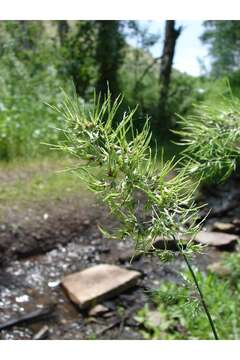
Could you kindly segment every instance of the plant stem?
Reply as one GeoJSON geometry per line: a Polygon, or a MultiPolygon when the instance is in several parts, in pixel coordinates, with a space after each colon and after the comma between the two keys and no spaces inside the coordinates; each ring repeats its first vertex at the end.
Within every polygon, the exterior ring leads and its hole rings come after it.
{"type": "Polygon", "coordinates": [[[195,285],[199,294],[199,295],[202,305],[207,317],[213,333],[215,340],[219,340],[219,338],[213,321],[207,305],[205,301],[203,293],[201,289],[198,281],[194,271],[186,255],[178,243],[178,242],[174,236],[173,237],[174,241],[176,242],[180,252],[183,257],[184,260],[193,279],[195,285]]]}

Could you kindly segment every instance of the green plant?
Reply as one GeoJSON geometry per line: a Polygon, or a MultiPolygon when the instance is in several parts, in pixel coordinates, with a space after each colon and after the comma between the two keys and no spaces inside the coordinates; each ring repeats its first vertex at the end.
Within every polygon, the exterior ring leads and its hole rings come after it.
{"type": "MultiPolygon", "coordinates": [[[[212,334],[209,330],[209,326],[199,301],[192,278],[189,276],[189,272],[185,270],[182,274],[183,278],[182,287],[178,283],[170,282],[163,282],[159,288],[154,290],[151,294],[151,300],[154,304],[156,311],[160,313],[161,321],[157,325],[149,321],[150,310],[148,305],[139,311],[135,319],[143,325],[142,332],[145,338],[152,339],[212,339],[212,334]]],[[[232,286],[231,279],[227,280],[223,280],[212,274],[204,274],[195,268],[195,273],[202,288],[209,308],[214,315],[214,319],[219,335],[223,339],[239,339],[240,323],[240,318],[239,305],[240,295],[239,288],[232,286]]]]}
{"type": "Polygon", "coordinates": [[[70,83],[59,77],[57,71],[57,65],[59,58],[55,43],[47,37],[44,31],[42,22],[28,21],[24,23],[28,31],[28,37],[24,39],[25,32],[21,31],[21,21],[8,21],[0,23],[1,30],[0,39],[1,56],[0,62],[0,159],[9,161],[19,157],[28,158],[35,158],[49,151],[45,146],[42,146],[42,141],[56,143],[59,141],[58,136],[60,135],[56,128],[59,127],[59,120],[44,103],[53,101],[61,102],[61,96],[60,87],[64,85],[66,89],[70,88],[70,83]]]}
{"type": "MultiPolygon", "coordinates": [[[[65,117],[66,125],[63,130],[66,140],[52,148],[57,148],[70,154],[79,159],[79,165],[74,169],[87,184],[90,190],[96,193],[103,202],[108,205],[112,214],[116,216],[120,222],[119,228],[111,235],[102,229],[103,234],[117,238],[131,237],[134,241],[136,252],[146,252],[154,248],[154,241],[158,235],[176,242],[180,253],[185,261],[198,291],[203,306],[216,339],[218,338],[215,328],[196,277],[188,259],[189,255],[200,248],[193,244],[192,240],[200,226],[197,222],[199,209],[194,202],[194,194],[197,184],[193,184],[188,177],[186,168],[182,168],[176,173],[176,166],[173,159],[165,163],[161,161],[157,167],[156,156],[152,156],[152,151],[149,145],[151,137],[147,120],[141,132],[134,132],[133,123],[134,110],[124,114],[121,122],[113,129],[113,123],[114,117],[121,103],[121,99],[117,98],[112,104],[110,93],[104,102],[100,104],[100,97],[96,98],[92,108],[82,106],[76,96],[72,99],[65,95],[65,101],[61,107],[52,107],[65,117]],[[99,173],[95,171],[99,166],[103,170],[99,173]]],[[[161,255],[170,256],[166,249],[161,255]]]]}
{"type": "Polygon", "coordinates": [[[240,254],[238,253],[233,253],[231,254],[226,254],[223,259],[222,262],[222,266],[225,268],[228,275],[229,280],[233,287],[237,288],[240,290],[239,282],[240,272],[240,254]]]}
{"type": "Polygon", "coordinates": [[[183,165],[187,163],[190,174],[201,178],[202,181],[213,182],[225,180],[232,172],[236,170],[240,160],[240,100],[232,96],[228,97],[218,97],[214,102],[206,103],[196,106],[194,114],[185,118],[179,117],[180,130],[174,132],[181,136],[182,140],[180,144],[186,146],[182,152],[183,158],[183,165]]]}

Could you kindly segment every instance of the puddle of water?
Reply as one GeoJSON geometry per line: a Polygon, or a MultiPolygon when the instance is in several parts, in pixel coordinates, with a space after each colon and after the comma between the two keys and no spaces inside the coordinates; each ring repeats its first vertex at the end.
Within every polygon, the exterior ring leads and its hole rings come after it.
{"type": "MultiPolygon", "coordinates": [[[[80,326],[78,322],[81,317],[78,311],[71,303],[64,293],[60,286],[61,279],[68,273],[79,271],[88,266],[92,259],[93,264],[97,262],[95,246],[84,246],[73,243],[69,243],[66,247],[61,246],[44,255],[30,259],[19,261],[14,261],[5,271],[11,280],[7,285],[0,285],[0,322],[4,323],[9,320],[16,317],[43,307],[50,303],[56,303],[61,314],[57,320],[61,332],[62,325],[61,320],[65,320],[66,324],[70,321],[78,321],[71,325],[79,331],[80,326]]],[[[1,331],[0,336],[3,339],[28,339],[33,337],[32,325],[21,326],[19,325],[9,329],[1,331]]],[[[54,333],[53,327],[52,329],[53,335],[57,336],[57,325],[54,333]]]]}

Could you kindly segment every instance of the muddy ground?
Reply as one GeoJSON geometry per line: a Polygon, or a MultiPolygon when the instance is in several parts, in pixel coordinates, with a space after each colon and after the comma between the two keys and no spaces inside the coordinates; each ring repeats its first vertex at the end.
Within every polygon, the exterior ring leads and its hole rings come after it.
{"type": "MultiPolygon", "coordinates": [[[[55,200],[33,201],[23,205],[16,202],[5,206],[0,225],[0,258],[1,262],[0,271],[0,326],[10,320],[36,311],[47,310],[45,317],[16,325],[0,331],[0,339],[33,339],[35,335],[44,325],[48,325],[47,339],[141,339],[140,326],[134,319],[137,310],[143,307],[145,303],[149,301],[149,291],[167,279],[174,281],[180,281],[179,272],[182,264],[176,253],[176,259],[170,263],[161,263],[159,259],[151,255],[134,259],[130,264],[132,245],[131,241],[115,241],[104,238],[98,228],[98,223],[108,228],[116,225],[115,219],[110,218],[106,209],[92,199],[87,202],[83,199],[83,193],[79,192],[55,200]],[[136,287],[102,303],[109,309],[104,315],[97,317],[89,316],[87,312],[80,311],[69,299],[60,285],[61,279],[66,275],[100,263],[115,264],[139,270],[142,276],[136,287]]],[[[237,222],[240,217],[239,207],[240,199],[239,188],[236,184],[236,180],[231,180],[226,185],[217,187],[205,189],[202,200],[207,200],[213,209],[204,226],[210,229],[215,221],[237,222]]],[[[205,256],[198,255],[193,262],[204,270],[211,263],[217,260],[222,256],[222,252],[214,248],[208,248],[205,256]]],[[[10,182],[12,174],[2,181],[10,182]]]]}

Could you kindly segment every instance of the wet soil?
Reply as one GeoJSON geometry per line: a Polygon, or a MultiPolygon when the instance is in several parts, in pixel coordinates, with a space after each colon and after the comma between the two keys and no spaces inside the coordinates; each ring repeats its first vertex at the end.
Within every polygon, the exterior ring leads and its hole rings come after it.
{"type": "MultiPolygon", "coordinates": [[[[116,226],[115,220],[111,218],[105,208],[91,200],[87,203],[83,201],[81,191],[77,194],[53,201],[32,202],[26,206],[22,207],[18,204],[6,209],[5,214],[0,224],[0,325],[12,319],[55,304],[54,310],[42,319],[19,324],[0,331],[0,339],[31,339],[44,325],[48,326],[47,339],[141,339],[139,325],[134,319],[137,310],[143,307],[145,303],[149,301],[149,291],[158,286],[160,282],[165,280],[180,281],[179,273],[183,263],[176,255],[176,259],[169,263],[161,263],[157,257],[150,255],[134,259],[130,264],[130,258],[126,255],[132,252],[132,241],[115,241],[104,238],[98,228],[98,223],[108,228],[116,226]],[[62,278],[66,275],[100,263],[115,264],[138,270],[143,274],[136,287],[102,303],[110,310],[100,317],[90,317],[87,312],[80,311],[69,299],[60,285],[62,278]]],[[[210,229],[214,221],[232,221],[240,218],[239,203],[239,191],[231,190],[236,188],[235,184],[229,184],[218,189],[213,194],[209,194],[206,190],[202,200],[207,199],[216,214],[211,216],[204,226],[210,229]],[[234,200],[237,205],[231,206],[234,200]],[[223,208],[223,214],[218,215],[223,208]]],[[[207,265],[219,259],[223,253],[213,248],[208,248],[205,256],[198,255],[192,261],[202,269],[206,269],[207,265]]]]}

